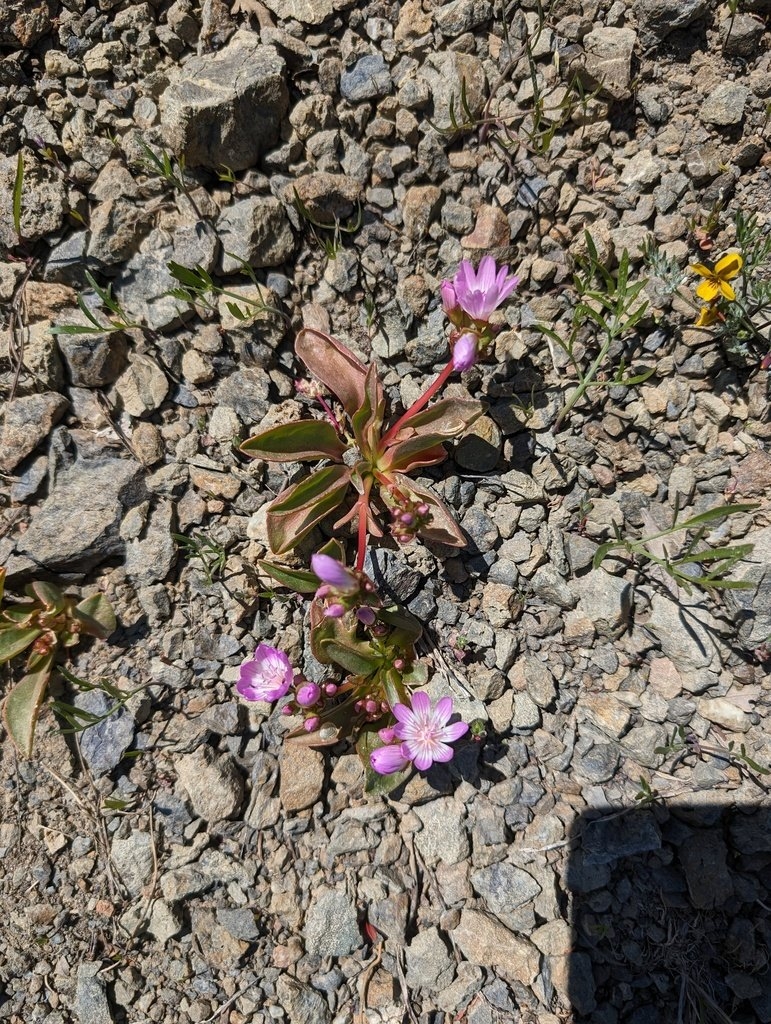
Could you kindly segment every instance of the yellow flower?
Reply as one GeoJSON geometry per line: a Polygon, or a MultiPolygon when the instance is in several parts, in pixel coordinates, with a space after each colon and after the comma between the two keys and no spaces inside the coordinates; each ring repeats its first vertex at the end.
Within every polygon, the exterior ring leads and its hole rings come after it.
{"type": "Polygon", "coordinates": [[[699,315],[695,323],[695,327],[707,327],[712,325],[719,320],[723,319],[722,315],[714,304],[710,305],[704,306],[699,310],[699,315]]]}
{"type": "Polygon", "coordinates": [[[706,279],[696,287],[696,295],[706,302],[711,303],[722,297],[729,301],[734,301],[736,297],[734,289],[728,282],[738,275],[743,265],[742,257],[736,253],[731,253],[721,258],[712,268],[702,263],[691,265],[690,269],[706,279]]]}

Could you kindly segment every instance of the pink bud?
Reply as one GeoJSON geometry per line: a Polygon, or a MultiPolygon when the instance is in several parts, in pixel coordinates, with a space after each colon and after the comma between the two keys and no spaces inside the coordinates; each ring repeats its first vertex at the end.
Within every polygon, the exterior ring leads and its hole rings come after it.
{"type": "Polygon", "coordinates": [[[365,709],[368,715],[372,715],[376,714],[379,710],[378,704],[375,700],[369,699],[365,702],[365,709]]]}
{"type": "Polygon", "coordinates": [[[427,504],[421,503],[416,510],[418,514],[422,517],[429,514],[430,508],[427,504]]]}
{"type": "Polygon", "coordinates": [[[325,617],[334,618],[341,618],[345,613],[345,607],[339,603],[333,603],[326,608],[324,612],[325,617]]]}
{"type": "Polygon", "coordinates": [[[404,659],[400,658],[396,658],[393,662],[393,667],[399,671],[404,669],[406,663],[404,659]]]}
{"type": "Polygon", "coordinates": [[[331,683],[327,683],[324,687],[325,694],[329,696],[333,696],[337,693],[338,689],[337,684],[331,683]]]}
{"type": "Polygon", "coordinates": [[[297,690],[296,701],[299,706],[307,708],[318,702],[321,695],[321,689],[316,683],[306,683],[297,690]]]}
{"type": "Polygon", "coordinates": [[[304,725],[304,729],[308,732],[313,732],[319,727],[320,723],[320,718],[317,716],[313,716],[305,720],[304,725]]]}
{"type": "Polygon", "coordinates": [[[458,302],[455,289],[451,282],[446,280],[441,282],[440,288],[443,307],[444,311],[449,314],[458,308],[458,302]]]}
{"type": "Polygon", "coordinates": [[[401,514],[400,521],[403,525],[407,526],[411,526],[414,522],[414,516],[410,513],[406,512],[401,514]]]}
{"type": "Polygon", "coordinates": [[[284,715],[288,716],[294,714],[295,709],[292,703],[290,703],[282,707],[281,712],[284,715]]]}
{"type": "Polygon", "coordinates": [[[343,594],[355,594],[359,588],[359,583],[355,575],[337,560],[327,555],[316,553],[311,558],[311,564],[312,570],[321,581],[329,585],[337,592],[343,594]]]}
{"type": "Polygon", "coordinates": [[[460,372],[463,372],[471,368],[476,362],[478,353],[478,342],[476,337],[472,334],[464,332],[456,342],[453,351],[452,361],[454,369],[460,372]]]}
{"type": "Polygon", "coordinates": [[[378,736],[384,744],[392,744],[395,738],[395,727],[389,726],[378,730],[378,736]]]}

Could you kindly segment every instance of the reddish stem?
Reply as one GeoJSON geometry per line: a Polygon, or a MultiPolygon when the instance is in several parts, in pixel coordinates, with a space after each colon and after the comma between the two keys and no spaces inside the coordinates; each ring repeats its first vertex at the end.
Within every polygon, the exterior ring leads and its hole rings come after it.
{"type": "Polygon", "coordinates": [[[369,496],[372,485],[372,478],[369,477],[364,480],[364,489],[362,494],[360,494],[357,502],[358,510],[358,540],[356,564],[356,571],[362,571],[366,555],[367,541],[367,531],[369,507],[369,496]]]}
{"type": "Polygon", "coordinates": [[[443,386],[454,370],[452,358],[436,379],[428,388],[422,396],[414,402],[412,406],[391,426],[381,440],[381,448],[384,449],[389,442],[396,436],[409,419],[421,411],[443,386]]]}

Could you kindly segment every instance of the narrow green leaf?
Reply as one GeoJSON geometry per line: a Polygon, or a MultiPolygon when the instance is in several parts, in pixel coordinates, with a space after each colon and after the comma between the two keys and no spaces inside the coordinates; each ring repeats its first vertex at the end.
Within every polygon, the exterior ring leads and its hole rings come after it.
{"type": "Polygon", "coordinates": [[[330,423],[326,421],[302,420],[273,427],[245,441],[239,449],[245,454],[268,461],[290,462],[295,461],[312,461],[328,458],[340,463],[347,447],[330,423]]]}
{"type": "Polygon", "coordinates": [[[722,505],[711,509],[676,524],[676,530],[689,530],[724,519],[734,514],[754,511],[760,507],[760,503],[740,503],[731,505],[722,505]]]}
{"type": "Polygon", "coordinates": [[[54,651],[37,661],[34,671],[30,672],[9,692],[4,702],[3,717],[6,728],[12,740],[23,756],[30,757],[32,753],[35,729],[42,701],[48,685],[54,657],[54,651]]]}
{"type": "Polygon", "coordinates": [[[335,640],[329,640],[322,643],[322,648],[328,660],[338,665],[351,674],[363,676],[370,676],[382,663],[382,657],[373,650],[369,654],[366,650],[354,649],[335,640]]]}
{"type": "Polygon", "coordinates": [[[42,630],[37,627],[26,628],[11,626],[1,626],[0,631],[0,663],[6,662],[24,651],[42,634],[42,630]]]}
{"type": "Polygon", "coordinates": [[[375,772],[371,765],[370,758],[371,753],[383,745],[378,735],[378,728],[381,723],[373,723],[372,726],[364,728],[360,734],[356,744],[357,752],[363,763],[365,774],[365,792],[371,796],[385,796],[399,787],[409,778],[413,771],[411,764],[401,772],[384,775],[375,772]]]}
{"type": "Polygon", "coordinates": [[[18,239],[20,241],[22,237],[21,232],[21,219],[22,199],[24,180],[24,164],[23,151],[19,150],[15,177],[13,189],[12,206],[12,213],[14,229],[18,239]]]}
{"type": "Polygon", "coordinates": [[[281,566],[264,559],[259,559],[257,564],[265,573],[281,585],[298,593],[313,593],[319,588],[319,581],[313,572],[281,566]]]}

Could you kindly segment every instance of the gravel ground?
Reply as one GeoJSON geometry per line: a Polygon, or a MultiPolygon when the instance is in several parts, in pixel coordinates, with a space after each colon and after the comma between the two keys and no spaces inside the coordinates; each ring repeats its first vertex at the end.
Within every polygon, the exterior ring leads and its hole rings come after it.
{"type": "MultiPolygon", "coordinates": [[[[769,2],[745,0],[734,14],[705,0],[558,0],[548,13],[499,1],[201,0],[9,0],[0,10],[0,302],[0,482],[0,556],[12,590],[41,577],[108,594],[121,623],[115,635],[77,651],[75,674],[137,691],[119,714],[73,738],[45,711],[32,761],[1,745],[0,1018],[12,1024],[216,1023],[646,1024],[771,1022],[771,830],[767,778],[760,769],[771,763],[769,648],[771,629],[771,423],[764,355],[694,325],[692,263],[734,246],[738,211],[771,228],[769,2]],[[303,664],[304,601],[270,594],[255,565],[267,552],[265,507],[294,469],[245,459],[232,442],[306,412],[294,390],[293,334],[304,324],[329,331],[382,369],[390,401],[407,406],[447,361],[447,326],[438,291],[460,262],[489,253],[522,279],[501,315],[494,352],[449,389],[485,400],[489,411],[426,479],[454,510],[470,542],[462,551],[415,545],[377,551],[372,568],[422,622],[432,695],[449,694],[482,734],[387,798],[366,798],[360,759],[345,746],[324,752],[282,743],[286,720],[235,696],[238,665],[264,640],[303,664]],[[576,381],[569,360],[535,325],[566,333],[575,299],[572,274],[590,245],[610,270],[628,258],[648,307],[638,327],[613,343],[594,386],[560,419],[576,381]],[[704,540],[755,545],[732,572],[755,589],[690,594],[655,565],[593,555],[615,528],[634,540],[729,500],[759,505],[714,527],[704,540]],[[221,301],[193,306],[172,294],[171,260],[271,306],[244,323],[221,301]],[[86,323],[79,301],[107,326],[93,283],[110,287],[127,319],[114,330],[52,335],[51,326],[86,323]],[[20,152],[25,170],[18,240],[12,199],[20,152]],[[193,557],[175,534],[209,542],[193,557]],[[621,359],[640,382],[614,384],[621,359]]],[[[597,355],[597,343],[582,331],[575,354],[584,367],[597,355]]],[[[76,702],[97,715],[110,705],[94,691],[76,702]]]]}

